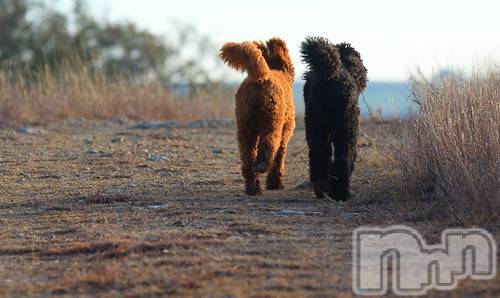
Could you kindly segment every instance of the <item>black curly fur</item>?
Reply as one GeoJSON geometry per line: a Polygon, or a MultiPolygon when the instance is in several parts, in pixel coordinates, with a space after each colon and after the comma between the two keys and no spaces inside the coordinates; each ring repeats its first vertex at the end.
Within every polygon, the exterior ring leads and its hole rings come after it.
{"type": "Polygon", "coordinates": [[[350,195],[350,179],[357,156],[357,145],[360,111],[358,105],[358,98],[360,94],[367,86],[367,71],[358,52],[348,44],[344,43],[334,45],[324,38],[318,37],[308,37],[301,45],[302,60],[310,66],[304,77],[306,83],[304,87],[306,136],[309,148],[310,172],[310,178],[314,185],[315,192],[318,197],[323,197],[325,192],[331,197],[338,200],[346,200],[350,195]]]}

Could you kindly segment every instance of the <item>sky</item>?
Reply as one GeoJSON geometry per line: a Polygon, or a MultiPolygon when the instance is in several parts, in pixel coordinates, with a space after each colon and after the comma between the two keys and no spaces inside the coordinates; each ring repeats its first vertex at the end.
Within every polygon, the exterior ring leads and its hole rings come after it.
{"type": "MultiPolygon", "coordinates": [[[[360,52],[368,70],[370,79],[398,81],[407,79],[410,74],[419,68],[428,75],[443,68],[466,69],[481,63],[500,62],[500,1],[494,0],[304,0],[255,0],[249,1],[227,0],[89,0],[91,11],[99,17],[119,21],[132,21],[158,34],[168,35],[171,21],[194,25],[200,32],[210,36],[213,41],[221,45],[226,41],[265,40],[276,35],[287,41],[299,76],[305,68],[300,59],[299,49],[301,41],[308,35],[320,35],[328,38],[333,42],[349,42],[360,52]]],[[[66,4],[70,0],[61,0],[66,4]]]]}

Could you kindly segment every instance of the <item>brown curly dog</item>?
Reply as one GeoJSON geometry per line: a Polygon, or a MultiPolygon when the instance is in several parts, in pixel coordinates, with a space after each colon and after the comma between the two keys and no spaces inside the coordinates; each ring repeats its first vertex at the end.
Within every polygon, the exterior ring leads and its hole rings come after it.
{"type": "Polygon", "coordinates": [[[260,42],[226,43],[220,51],[220,56],[222,60],[235,69],[248,72],[248,76],[241,84],[235,96],[236,100],[236,118],[238,130],[237,134],[242,164],[242,173],[246,183],[246,193],[250,195],[258,195],[262,193],[259,174],[268,172],[267,181],[267,189],[272,190],[282,189],[285,172],[285,160],[288,142],[292,136],[295,125],[295,112],[292,94],[292,87],[294,79],[294,68],[290,58],[286,44],[282,39],[274,38],[264,43],[260,42]]]}

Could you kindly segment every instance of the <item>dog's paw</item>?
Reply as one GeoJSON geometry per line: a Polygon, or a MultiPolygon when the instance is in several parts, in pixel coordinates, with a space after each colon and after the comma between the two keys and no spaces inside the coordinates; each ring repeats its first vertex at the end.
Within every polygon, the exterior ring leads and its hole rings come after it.
{"type": "Polygon", "coordinates": [[[260,189],[253,188],[251,189],[246,189],[245,193],[250,196],[257,196],[262,195],[262,190],[260,189]]]}
{"type": "Polygon", "coordinates": [[[325,199],[326,197],[327,196],[323,193],[315,192],[316,198],[319,199],[325,199]]]}
{"type": "Polygon", "coordinates": [[[329,190],[328,192],[328,196],[332,199],[336,201],[343,202],[348,201],[351,196],[351,194],[348,190],[340,191],[335,191],[329,190]]]}
{"type": "Polygon", "coordinates": [[[325,198],[325,193],[329,192],[328,191],[328,183],[325,181],[319,181],[313,183],[314,187],[314,192],[317,197],[318,198],[323,199],[321,198],[325,198]]]}
{"type": "Polygon", "coordinates": [[[277,183],[268,183],[266,186],[267,189],[270,190],[283,190],[285,188],[283,184],[284,183],[279,182],[277,183]]]}
{"type": "Polygon", "coordinates": [[[257,182],[255,185],[247,185],[245,189],[245,193],[248,195],[253,196],[257,196],[262,194],[262,189],[260,185],[261,184],[257,182]]]}
{"type": "Polygon", "coordinates": [[[266,188],[269,190],[283,190],[284,188],[283,180],[283,176],[277,171],[273,169],[269,173],[266,180],[266,188]]]}

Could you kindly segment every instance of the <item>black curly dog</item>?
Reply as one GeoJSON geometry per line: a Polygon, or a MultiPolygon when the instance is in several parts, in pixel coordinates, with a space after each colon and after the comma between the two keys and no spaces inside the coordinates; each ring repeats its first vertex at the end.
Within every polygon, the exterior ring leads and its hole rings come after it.
{"type": "Polygon", "coordinates": [[[314,185],[315,194],[322,199],[326,192],[330,198],[343,201],[350,197],[350,179],[357,156],[357,145],[360,111],[358,105],[358,98],[360,94],[367,86],[367,71],[358,52],[348,44],[344,43],[335,45],[326,39],[319,37],[309,37],[302,43],[301,52],[303,61],[310,67],[304,76],[306,83],[304,88],[306,136],[309,149],[310,171],[310,178],[314,185]],[[332,162],[332,150],[335,154],[332,162]]]}

